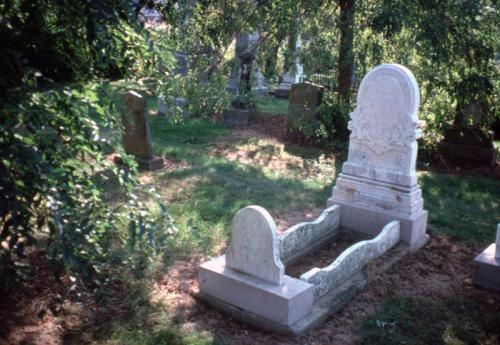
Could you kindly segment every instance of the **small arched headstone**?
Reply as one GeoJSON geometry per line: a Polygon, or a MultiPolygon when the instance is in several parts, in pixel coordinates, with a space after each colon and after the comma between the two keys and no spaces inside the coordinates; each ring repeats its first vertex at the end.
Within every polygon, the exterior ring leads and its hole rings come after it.
{"type": "Polygon", "coordinates": [[[279,257],[278,247],[279,243],[277,235],[276,226],[271,216],[264,208],[257,206],[249,206],[240,210],[233,219],[231,245],[226,257],[226,266],[277,285],[283,285],[284,279],[284,267],[279,257]]]}

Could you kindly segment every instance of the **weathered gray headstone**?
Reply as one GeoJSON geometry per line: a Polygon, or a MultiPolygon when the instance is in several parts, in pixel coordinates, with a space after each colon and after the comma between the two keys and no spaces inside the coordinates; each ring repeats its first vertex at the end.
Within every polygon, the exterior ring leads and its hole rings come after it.
{"type": "Polygon", "coordinates": [[[443,141],[440,145],[440,149],[444,156],[457,165],[479,165],[492,166],[496,164],[497,151],[493,143],[493,133],[486,131],[480,126],[482,119],[487,113],[485,104],[478,100],[473,100],[459,108],[453,127],[444,129],[444,137],[443,141]]]}
{"type": "Polygon", "coordinates": [[[312,120],[316,115],[317,107],[321,104],[323,96],[323,87],[311,83],[307,83],[294,84],[291,89],[288,112],[286,119],[286,128],[287,134],[293,135],[296,129],[300,127],[305,123],[307,123],[312,120]]]}
{"type": "Polygon", "coordinates": [[[357,97],[357,104],[348,126],[351,131],[348,156],[328,204],[342,204],[342,226],[355,230],[376,235],[384,225],[395,219],[400,220],[401,234],[401,241],[413,247],[417,247],[425,242],[426,236],[427,212],[423,208],[422,194],[416,176],[417,140],[421,135],[418,126],[419,89],[413,74],[405,67],[395,64],[385,64],[377,67],[368,73],[362,80],[357,97]]]}
{"type": "Polygon", "coordinates": [[[233,221],[231,243],[229,251],[226,256],[226,265],[234,269],[272,283],[279,285],[283,285],[284,267],[279,257],[277,232],[275,223],[267,211],[261,207],[257,206],[249,206],[240,210],[236,215],[233,221]]]}
{"type": "Polygon", "coordinates": [[[125,106],[121,116],[123,128],[122,142],[126,153],[135,156],[140,168],[144,169],[153,170],[163,166],[163,159],[153,157],[149,125],[147,119],[147,104],[146,99],[135,91],[128,91],[123,96],[125,106]]]}

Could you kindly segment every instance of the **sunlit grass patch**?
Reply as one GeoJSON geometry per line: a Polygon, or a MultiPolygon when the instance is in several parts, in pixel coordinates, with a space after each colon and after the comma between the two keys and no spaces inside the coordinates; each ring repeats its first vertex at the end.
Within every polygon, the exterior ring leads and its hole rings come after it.
{"type": "Polygon", "coordinates": [[[494,240],[496,225],[500,218],[500,180],[476,175],[449,175],[426,172],[419,174],[419,182],[422,186],[424,201],[424,207],[429,210],[429,229],[449,235],[461,240],[480,242],[490,242],[494,240]]]}
{"type": "Polygon", "coordinates": [[[500,331],[497,327],[500,323],[500,311],[493,306],[482,302],[460,298],[448,299],[444,301],[436,300],[427,300],[415,298],[392,297],[385,300],[375,313],[363,321],[360,331],[359,345],[398,345],[402,344],[411,345],[432,344],[439,345],[486,344],[497,344],[500,339],[500,331]]]}

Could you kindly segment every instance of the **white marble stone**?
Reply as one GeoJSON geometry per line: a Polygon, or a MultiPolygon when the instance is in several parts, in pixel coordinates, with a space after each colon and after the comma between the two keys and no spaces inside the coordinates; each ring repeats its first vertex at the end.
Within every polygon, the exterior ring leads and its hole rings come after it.
{"type": "Polygon", "coordinates": [[[224,302],[283,325],[290,326],[312,311],[314,299],[314,286],[304,281],[287,276],[283,277],[283,286],[261,280],[255,277],[227,267],[227,255],[218,257],[199,266],[199,277],[200,291],[205,298],[224,302]]]}
{"type": "Polygon", "coordinates": [[[386,225],[378,236],[371,240],[363,241],[357,243],[348,248],[328,266],[323,268],[315,268],[301,275],[300,279],[312,284],[316,285],[315,298],[318,298],[339,286],[354,275],[362,270],[367,263],[383,254],[398,243],[400,234],[399,221],[393,221],[386,225]]]}
{"type": "Polygon", "coordinates": [[[328,204],[339,204],[349,211],[342,214],[341,226],[347,226],[364,233],[375,234],[381,229],[376,227],[366,227],[366,222],[361,220],[366,211],[375,212],[382,222],[386,223],[394,219],[401,220],[401,240],[411,246],[422,242],[425,232],[427,213],[423,208],[423,201],[420,187],[417,182],[416,161],[418,148],[417,140],[421,135],[418,118],[419,96],[418,84],[410,71],[403,66],[395,64],[384,64],[373,69],[362,80],[357,97],[356,109],[351,114],[349,125],[351,132],[349,145],[348,158],[337,181],[328,204]]]}
{"type": "Polygon", "coordinates": [[[416,141],[421,135],[418,126],[419,89],[416,80],[410,71],[401,65],[380,65],[368,73],[363,79],[358,92],[356,109],[351,115],[349,126],[351,131],[348,160],[344,167],[343,172],[384,182],[399,184],[410,187],[416,184],[416,174],[415,170],[417,151],[417,145],[416,141]]]}
{"type": "Polygon", "coordinates": [[[497,224],[496,241],[496,246],[495,257],[496,259],[500,259],[500,223],[497,224]]]}
{"type": "Polygon", "coordinates": [[[284,285],[284,267],[279,257],[279,242],[277,234],[276,226],[272,218],[266,210],[259,206],[248,206],[238,211],[233,220],[232,229],[232,235],[230,247],[226,257],[226,265],[231,268],[258,278],[273,284],[280,285],[284,285]]]}

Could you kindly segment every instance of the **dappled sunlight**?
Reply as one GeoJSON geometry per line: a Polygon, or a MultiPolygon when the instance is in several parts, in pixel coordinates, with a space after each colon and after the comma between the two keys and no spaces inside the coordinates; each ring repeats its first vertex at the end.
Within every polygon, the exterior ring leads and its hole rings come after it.
{"type": "Polygon", "coordinates": [[[239,163],[257,165],[263,168],[266,172],[282,176],[290,176],[312,180],[316,180],[328,183],[332,182],[336,174],[336,156],[332,154],[319,153],[316,157],[301,156],[288,149],[288,144],[274,138],[257,138],[245,139],[228,142],[217,143],[209,154],[227,159],[230,161],[238,161],[239,163]]]}
{"type": "Polygon", "coordinates": [[[488,242],[493,238],[493,234],[500,212],[500,180],[481,176],[463,175],[452,175],[428,172],[420,172],[419,177],[425,201],[425,208],[429,210],[429,225],[430,229],[448,234],[464,240],[471,241],[488,242]]]}

